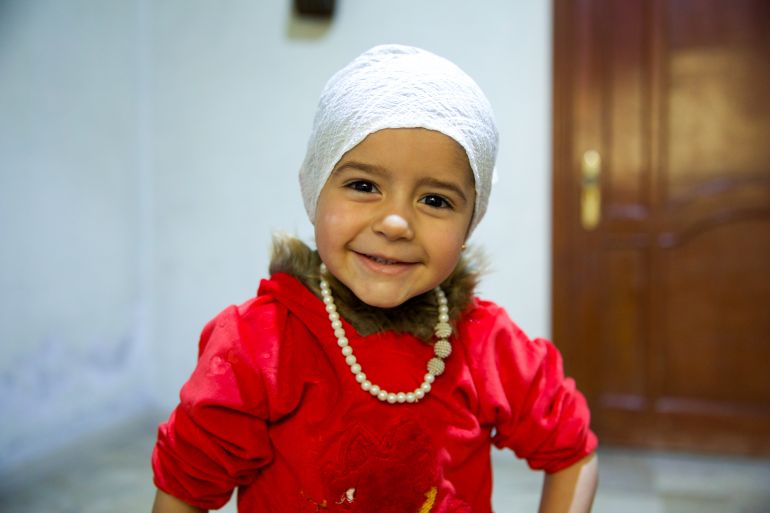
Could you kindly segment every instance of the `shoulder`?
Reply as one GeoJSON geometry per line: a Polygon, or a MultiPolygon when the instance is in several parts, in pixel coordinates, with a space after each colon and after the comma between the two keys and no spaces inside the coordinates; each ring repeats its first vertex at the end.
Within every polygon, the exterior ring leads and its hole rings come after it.
{"type": "Polygon", "coordinates": [[[515,321],[513,321],[503,307],[494,302],[475,297],[472,305],[466,312],[458,326],[458,334],[466,347],[472,366],[480,366],[488,371],[490,367],[496,368],[502,365],[517,368],[523,373],[536,369],[549,354],[555,351],[553,344],[544,338],[530,338],[515,321]]]}
{"type": "Polygon", "coordinates": [[[505,332],[517,339],[528,339],[523,331],[510,317],[503,307],[492,301],[480,298],[474,297],[470,307],[466,311],[461,318],[458,327],[460,332],[465,332],[471,342],[476,343],[486,340],[500,331],[505,332]]]}
{"type": "Polygon", "coordinates": [[[265,335],[278,332],[285,316],[285,309],[278,303],[270,298],[264,297],[254,297],[238,305],[229,305],[218,313],[206,323],[201,333],[199,344],[199,356],[213,349],[222,350],[224,345],[230,348],[240,347],[245,342],[253,342],[257,340],[266,340],[265,335]],[[214,348],[210,346],[215,343],[220,347],[214,348]]]}
{"type": "Polygon", "coordinates": [[[239,349],[251,352],[273,348],[277,348],[291,318],[288,298],[297,299],[308,293],[302,284],[288,275],[276,275],[261,281],[257,295],[239,304],[229,305],[208,321],[202,331],[199,346],[199,355],[203,355],[214,341],[231,349],[239,349]]]}

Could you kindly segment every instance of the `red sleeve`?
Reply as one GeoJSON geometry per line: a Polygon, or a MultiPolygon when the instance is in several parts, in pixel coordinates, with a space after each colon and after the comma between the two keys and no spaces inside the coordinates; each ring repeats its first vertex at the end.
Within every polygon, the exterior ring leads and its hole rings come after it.
{"type": "Polygon", "coordinates": [[[491,397],[491,417],[495,430],[493,442],[498,448],[511,448],[519,458],[526,459],[531,468],[552,473],[568,467],[593,452],[597,445],[597,439],[589,427],[590,413],[584,397],[576,388],[574,380],[564,377],[561,354],[552,343],[543,339],[529,339],[510,319],[502,309],[495,311],[486,340],[491,344],[485,351],[483,372],[486,391],[491,397]]]}
{"type": "Polygon", "coordinates": [[[244,344],[244,338],[249,336],[248,327],[241,321],[237,307],[230,307],[221,313],[205,327],[201,336],[198,362],[193,374],[181,390],[181,401],[168,420],[159,427],[158,438],[152,457],[155,486],[191,505],[206,509],[219,509],[228,501],[234,488],[252,481],[262,467],[271,461],[272,452],[266,429],[267,409],[260,373],[244,344]]]}

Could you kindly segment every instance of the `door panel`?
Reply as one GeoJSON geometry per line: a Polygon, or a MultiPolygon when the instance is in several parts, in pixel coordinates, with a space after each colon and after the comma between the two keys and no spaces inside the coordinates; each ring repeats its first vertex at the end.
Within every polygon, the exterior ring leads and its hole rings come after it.
{"type": "Polygon", "coordinates": [[[770,2],[760,0],[554,0],[553,233],[553,337],[565,355],[567,369],[588,394],[597,431],[605,442],[674,448],[770,454],[770,136],[770,2]],[[581,220],[581,197],[599,180],[601,219],[594,229],[581,220]],[[602,158],[598,178],[585,174],[582,160],[587,150],[596,150],[602,158]]]}

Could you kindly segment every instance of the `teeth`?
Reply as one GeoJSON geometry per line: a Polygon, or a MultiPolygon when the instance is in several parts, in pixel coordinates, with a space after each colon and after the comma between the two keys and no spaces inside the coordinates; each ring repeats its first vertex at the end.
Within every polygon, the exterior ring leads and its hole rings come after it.
{"type": "Polygon", "coordinates": [[[394,260],[384,259],[379,257],[373,256],[369,256],[369,258],[378,263],[383,264],[394,264],[398,262],[394,260]]]}

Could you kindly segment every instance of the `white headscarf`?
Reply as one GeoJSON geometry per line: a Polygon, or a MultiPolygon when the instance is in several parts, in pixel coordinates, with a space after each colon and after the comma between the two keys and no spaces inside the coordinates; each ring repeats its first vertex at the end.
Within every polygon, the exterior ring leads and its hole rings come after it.
{"type": "Polygon", "coordinates": [[[490,193],[497,151],[498,137],[491,105],[477,84],[455,64],[439,56],[418,48],[400,45],[380,45],[366,51],[330,78],[321,95],[306,153],[299,175],[304,204],[310,219],[314,223],[318,197],[331,172],[342,156],[362,141],[367,135],[386,128],[423,128],[438,131],[452,138],[465,149],[474,177],[476,201],[469,233],[476,227],[486,211],[490,193]]]}

